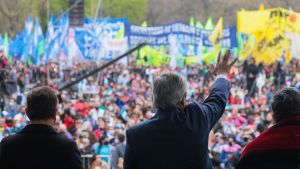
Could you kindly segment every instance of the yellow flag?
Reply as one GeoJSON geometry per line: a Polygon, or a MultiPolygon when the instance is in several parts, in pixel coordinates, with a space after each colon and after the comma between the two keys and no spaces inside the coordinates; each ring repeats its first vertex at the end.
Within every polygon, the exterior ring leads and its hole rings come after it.
{"type": "Polygon", "coordinates": [[[255,32],[263,32],[268,29],[278,29],[280,26],[280,9],[278,8],[273,8],[275,9],[270,9],[262,11],[241,11],[237,13],[238,23],[237,22],[238,31],[244,33],[249,34],[255,32]]]}
{"type": "Polygon", "coordinates": [[[264,4],[260,4],[259,11],[264,11],[265,9],[264,4]]]}
{"type": "Polygon", "coordinates": [[[186,64],[191,66],[196,65],[197,65],[199,60],[197,56],[188,56],[186,57],[185,58],[185,62],[186,64]]]}
{"type": "Polygon", "coordinates": [[[298,13],[284,9],[280,8],[272,8],[274,9],[269,9],[261,11],[262,10],[254,11],[241,11],[237,12],[237,26],[238,32],[249,34],[250,34],[254,32],[263,32],[268,29],[279,29],[290,32],[300,33],[300,13],[298,13]]]}
{"type": "Polygon", "coordinates": [[[291,54],[290,50],[286,50],[286,54],[285,59],[286,57],[286,63],[289,64],[291,60],[291,54]]]}
{"type": "Polygon", "coordinates": [[[213,44],[214,47],[217,48],[219,44],[219,42],[222,36],[223,26],[223,17],[221,17],[218,21],[215,28],[209,37],[209,39],[213,44]]]}
{"type": "Polygon", "coordinates": [[[161,66],[162,62],[162,55],[158,50],[154,49],[152,49],[153,63],[153,65],[158,67],[161,66]]]}
{"type": "Polygon", "coordinates": [[[204,54],[203,58],[203,62],[211,64],[214,63],[216,63],[218,55],[220,51],[220,49],[216,49],[212,51],[210,51],[204,54]]]}
{"type": "Polygon", "coordinates": [[[253,50],[254,44],[255,43],[251,42],[252,41],[248,38],[249,39],[245,40],[244,44],[244,48],[242,50],[240,54],[240,58],[241,60],[245,60],[248,56],[250,56],[253,50]]]}
{"type": "Polygon", "coordinates": [[[283,53],[285,51],[289,50],[290,44],[289,40],[285,37],[284,32],[281,30],[275,30],[270,29],[264,33],[259,36],[256,37],[256,43],[253,50],[252,54],[258,64],[260,62],[269,63],[274,63],[283,53]]]}
{"type": "Polygon", "coordinates": [[[280,23],[281,29],[287,32],[289,32],[300,33],[300,13],[298,13],[291,11],[283,9],[281,9],[280,18],[280,23]]]}

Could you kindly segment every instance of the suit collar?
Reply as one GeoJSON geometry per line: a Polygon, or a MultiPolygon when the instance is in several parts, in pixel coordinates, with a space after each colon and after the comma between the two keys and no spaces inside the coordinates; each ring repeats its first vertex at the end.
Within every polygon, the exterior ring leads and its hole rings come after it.
{"type": "Polygon", "coordinates": [[[178,107],[174,106],[169,106],[171,107],[162,108],[158,108],[157,110],[157,114],[167,114],[172,113],[179,112],[179,111],[178,107]]]}
{"type": "Polygon", "coordinates": [[[49,125],[39,124],[29,124],[23,128],[20,132],[21,133],[57,133],[53,127],[49,125]]]}

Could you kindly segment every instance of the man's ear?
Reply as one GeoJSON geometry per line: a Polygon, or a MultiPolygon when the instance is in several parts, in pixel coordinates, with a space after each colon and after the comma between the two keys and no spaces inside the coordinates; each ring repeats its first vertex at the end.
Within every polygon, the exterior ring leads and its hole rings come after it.
{"type": "Polygon", "coordinates": [[[186,105],[186,99],[187,93],[185,92],[181,99],[180,104],[180,108],[183,110],[186,105]]]}
{"type": "Polygon", "coordinates": [[[53,117],[54,121],[56,121],[57,109],[55,109],[55,114],[54,112],[53,117]]]}
{"type": "Polygon", "coordinates": [[[272,117],[273,115],[273,120],[276,124],[279,120],[278,117],[279,119],[278,115],[273,113],[272,117]]]}

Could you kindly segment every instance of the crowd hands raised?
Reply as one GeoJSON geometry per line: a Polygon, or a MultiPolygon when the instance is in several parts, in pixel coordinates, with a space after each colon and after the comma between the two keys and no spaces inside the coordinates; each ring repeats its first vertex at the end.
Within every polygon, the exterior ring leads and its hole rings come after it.
{"type": "MultiPolygon", "coordinates": [[[[75,140],[82,154],[93,154],[94,156],[89,168],[121,168],[125,149],[125,132],[128,127],[146,120],[152,117],[155,111],[152,105],[151,86],[153,79],[163,72],[174,71],[167,65],[159,67],[148,67],[136,65],[133,60],[126,65],[122,63],[115,64],[94,76],[88,78],[62,92],[58,92],[59,104],[55,127],[60,133],[71,139],[75,140]]],[[[228,103],[224,114],[211,133],[209,140],[209,151],[214,167],[230,169],[236,165],[244,147],[266,129],[272,125],[272,116],[270,108],[270,100],[275,91],[285,86],[291,86],[300,87],[300,64],[299,60],[293,60],[288,64],[284,64],[282,60],[272,65],[254,64],[254,60],[250,59],[244,62],[237,63],[230,71],[227,77],[231,82],[232,86],[228,103]]],[[[0,140],[19,131],[29,122],[25,112],[25,93],[27,89],[46,84],[51,86],[54,90],[58,90],[58,85],[79,77],[99,66],[95,63],[77,63],[71,68],[61,67],[58,63],[52,62],[44,66],[24,65],[21,61],[11,65],[1,53],[0,58],[1,81],[0,100],[0,140]]],[[[189,84],[187,101],[195,100],[202,103],[208,95],[214,79],[214,72],[210,71],[209,65],[202,64],[192,67],[175,68],[177,72],[187,78],[189,84]]]]}

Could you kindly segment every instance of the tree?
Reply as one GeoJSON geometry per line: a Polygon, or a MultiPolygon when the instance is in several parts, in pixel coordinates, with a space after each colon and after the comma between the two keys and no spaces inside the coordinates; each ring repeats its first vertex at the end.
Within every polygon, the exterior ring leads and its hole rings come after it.
{"type": "Polygon", "coordinates": [[[47,23],[47,12],[48,10],[47,3],[49,3],[49,13],[50,15],[59,16],[63,11],[67,10],[68,6],[68,0],[0,0],[0,33],[3,34],[6,32],[8,33],[10,37],[14,36],[24,28],[24,23],[27,17],[30,16],[35,17],[39,17],[41,24],[44,29],[45,30],[47,23]]]}
{"type": "Polygon", "coordinates": [[[97,15],[102,14],[99,16],[105,17],[118,18],[122,18],[127,17],[130,23],[139,24],[146,20],[147,14],[148,1],[146,0],[102,0],[102,3],[101,12],[97,15]]]}

